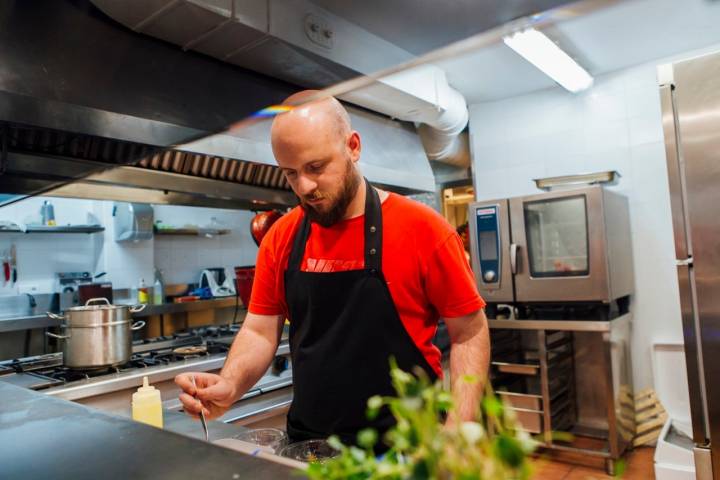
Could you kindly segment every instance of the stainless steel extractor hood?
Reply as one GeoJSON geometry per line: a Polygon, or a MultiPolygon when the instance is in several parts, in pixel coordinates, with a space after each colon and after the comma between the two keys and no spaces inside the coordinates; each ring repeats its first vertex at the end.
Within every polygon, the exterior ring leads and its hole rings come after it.
{"type": "MultiPolygon", "coordinates": [[[[368,76],[371,80],[348,91],[337,92],[340,99],[389,117],[417,124],[429,160],[470,168],[470,158],[467,137],[462,134],[468,124],[468,112],[464,97],[450,85],[443,70],[428,63],[394,72],[388,70],[417,61],[418,57],[458,40],[463,40],[515,20],[517,29],[550,18],[566,17],[573,12],[536,15],[540,12],[573,2],[569,0],[485,0],[481,2],[452,2],[439,6],[435,0],[367,0],[363,2],[343,0],[91,0],[101,11],[133,31],[172,43],[184,51],[202,53],[222,61],[300,85],[317,88],[329,87],[358,76],[368,76]]],[[[501,34],[494,41],[501,42],[501,34]]]]}
{"type": "MultiPolygon", "coordinates": [[[[135,33],[109,19],[86,0],[35,0],[27,2],[3,2],[0,6],[0,106],[0,193],[37,194],[58,187],[51,194],[94,198],[246,208],[292,205],[296,200],[276,166],[270,149],[267,120],[251,123],[231,133],[213,134],[269,105],[276,104],[300,87],[191,52],[184,52],[164,42],[135,33]]],[[[435,180],[414,126],[360,109],[350,109],[353,122],[364,138],[362,170],[371,181],[400,192],[433,191],[435,180]]]]}
{"type": "MultiPolygon", "coordinates": [[[[383,69],[401,64],[415,58],[413,54],[359,26],[352,21],[337,15],[309,0],[255,0],[251,2],[234,0],[154,0],[90,0],[101,10],[133,31],[174,43],[186,51],[200,52],[225,62],[304,86],[322,89],[360,75],[371,75],[383,69]]],[[[449,85],[442,70],[431,66],[420,68],[384,79],[345,95],[341,99],[393,118],[424,125],[420,132],[429,159],[469,166],[468,150],[459,135],[468,124],[468,112],[464,97],[449,85]]],[[[399,20],[391,17],[388,22],[399,20]]]]}

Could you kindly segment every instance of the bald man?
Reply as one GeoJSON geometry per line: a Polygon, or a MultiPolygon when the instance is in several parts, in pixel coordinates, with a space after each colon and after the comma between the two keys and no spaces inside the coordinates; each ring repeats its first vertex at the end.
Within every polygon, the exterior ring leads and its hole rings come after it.
{"type": "Polygon", "coordinates": [[[284,320],[289,318],[294,397],[286,423],[291,441],[339,435],[345,443],[355,443],[357,431],[370,426],[382,434],[395,423],[387,410],[371,421],[365,416],[367,399],[374,395],[393,395],[388,360],[392,356],[406,372],[420,368],[433,380],[442,376],[441,353],[432,343],[440,317],[446,322],[451,339],[450,376],[457,410],[448,423],[474,419],[483,384],[457,381],[469,374],[484,380],[488,369],[489,343],[487,322],[462,243],[454,229],[434,211],[414,201],[374,188],[360,174],[361,139],[343,106],[334,98],[306,101],[317,92],[305,91],[288,98],[285,103],[296,107],[274,118],[271,135],[274,156],[301,204],[280,219],[263,239],[258,254],[253,289],[246,319],[235,339],[220,375],[201,373],[178,375],[176,382],[185,392],[179,396],[188,414],[198,415],[202,408],[209,419],[220,416],[258,381],[267,370],[278,346],[284,320]],[[190,376],[196,376],[197,391],[193,386],[190,376]]]}

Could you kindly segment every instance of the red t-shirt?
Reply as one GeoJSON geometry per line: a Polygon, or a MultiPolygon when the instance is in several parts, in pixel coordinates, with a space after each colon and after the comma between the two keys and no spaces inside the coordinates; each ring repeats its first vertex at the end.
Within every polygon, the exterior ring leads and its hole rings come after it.
{"type": "MultiPolygon", "coordinates": [[[[401,320],[409,334],[434,370],[442,377],[441,353],[431,342],[436,332],[439,317],[454,318],[471,314],[484,307],[485,303],[478,294],[473,275],[465,255],[461,239],[447,221],[436,212],[423,204],[396,194],[391,193],[382,204],[383,225],[382,270],[401,320]]],[[[289,315],[285,297],[284,274],[287,267],[293,239],[302,221],[302,210],[297,207],[276,222],[262,241],[258,254],[249,312],[262,315],[289,315]]],[[[327,229],[313,222],[300,270],[322,273],[364,268],[364,215],[336,223],[327,229]]]]}

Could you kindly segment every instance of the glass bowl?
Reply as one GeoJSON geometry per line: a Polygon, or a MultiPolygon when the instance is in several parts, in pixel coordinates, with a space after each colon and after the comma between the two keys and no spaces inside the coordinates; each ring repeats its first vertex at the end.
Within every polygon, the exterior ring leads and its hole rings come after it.
{"type": "Polygon", "coordinates": [[[260,446],[271,448],[277,454],[288,442],[287,434],[282,430],[274,428],[260,428],[258,429],[250,429],[232,437],[232,438],[260,446]]]}
{"type": "Polygon", "coordinates": [[[330,446],[326,440],[318,439],[314,439],[293,443],[286,446],[280,450],[279,455],[285,457],[308,463],[326,460],[334,457],[338,455],[339,451],[330,446]]]}

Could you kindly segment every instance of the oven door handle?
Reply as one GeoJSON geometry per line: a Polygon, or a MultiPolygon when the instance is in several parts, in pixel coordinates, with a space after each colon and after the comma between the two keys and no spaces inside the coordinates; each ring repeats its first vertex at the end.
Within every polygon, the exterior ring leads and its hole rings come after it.
{"type": "Polygon", "coordinates": [[[511,272],[513,275],[517,274],[517,256],[519,248],[518,244],[513,243],[511,244],[510,245],[510,262],[511,272]]]}

